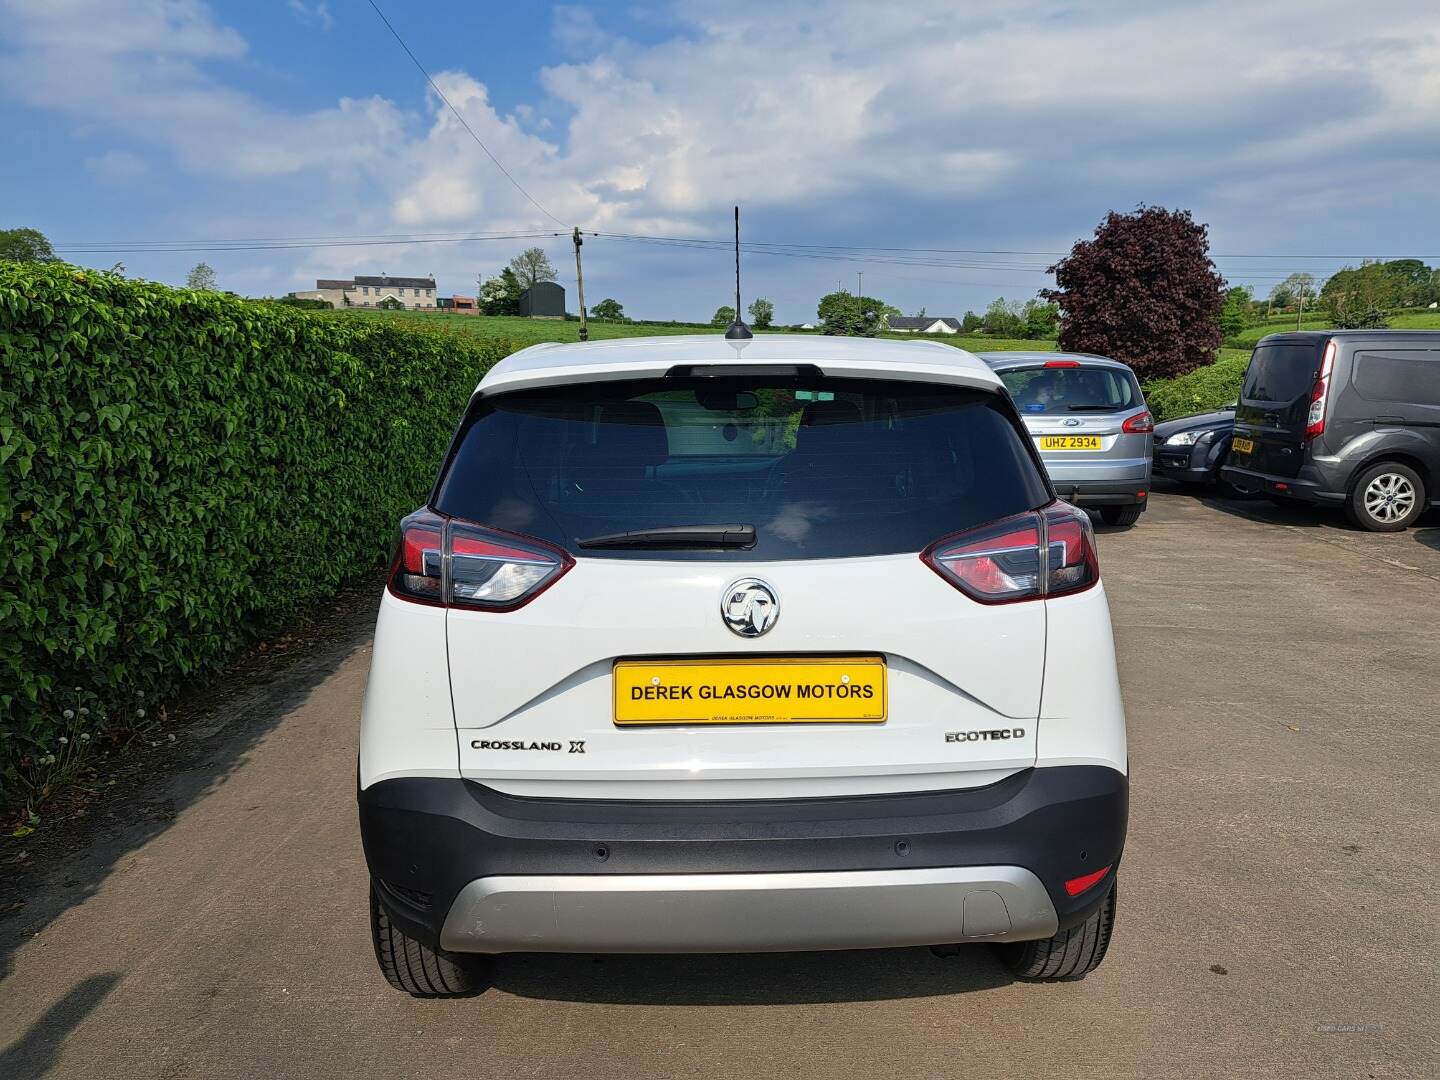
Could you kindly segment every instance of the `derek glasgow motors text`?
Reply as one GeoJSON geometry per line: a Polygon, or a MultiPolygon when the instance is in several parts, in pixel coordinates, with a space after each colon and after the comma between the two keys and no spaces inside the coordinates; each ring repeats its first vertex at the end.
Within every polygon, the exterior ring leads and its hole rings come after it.
{"type": "Polygon", "coordinates": [[[862,684],[759,684],[679,686],[631,686],[630,697],[632,701],[652,700],[783,700],[872,699],[875,695],[875,686],[862,684]]]}

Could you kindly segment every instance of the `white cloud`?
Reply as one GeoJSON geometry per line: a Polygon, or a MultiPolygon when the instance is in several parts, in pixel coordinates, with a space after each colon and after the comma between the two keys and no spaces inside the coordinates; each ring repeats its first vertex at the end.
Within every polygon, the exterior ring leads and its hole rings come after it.
{"type": "Polygon", "coordinates": [[[148,164],[138,155],[124,150],[111,150],[97,156],[86,158],[85,166],[100,180],[109,184],[125,184],[138,179],[148,173],[148,164]]]}
{"type": "Polygon", "coordinates": [[[307,4],[301,0],[290,0],[290,7],[293,12],[304,21],[318,23],[323,31],[327,32],[333,28],[334,20],[329,10],[328,4],[325,0],[312,4],[307,4]]]}
{"type": "MultiPolygon", "coordinates": [[[[539,203],[562,220],[605,231],[721,234],[731,203],[793,222],[788,240],[839,221],[858,243],[874,225],[892,243],[957,239],[985,229],[1019,247],[1067,245],[1107,209],[1149,200],[1223,211],[1232,235],[1305,214],[1332,216],[1343,206],[1395,213],[1440,187],[1440,25],[1431,2],[1397,0],[1378,9],[1345,0],[1137,4],[1123,0],[1076,5],[1065,0],[913,0],[879,10],[866,0],[815,5],[804,0],[674,0],[639,13],[659,40],[631,40],[608,6],[557,7],[552,38],[561,56],[539,72],[542,95],[501,112],[474,71],[445,71],[436,80],[476,134],[539,203]]],[[[267,186],[298,181],[339,192],[332,228],[484,231],[554,225],[500,173],[435,95],[417,92],[412,102],[342,98],[323,109],[287,109],[236,89],[232,68],[247,58],[248,44],[199,0],[153,0],[120,6],[95,0],[0,0],[8,44],[0,46],[0,87],[16,100],[168,151],[186,171],[252,182],[254,220],[272,234],[283,211],[266,203],[267,186]]],[[[311,255],[301,268],[373,265],[377,253],[358,250],[311,255]]],[[[111,150],[90,160],[96,175],[117,180],[136,163],[111,150]]],[[[330,26],[327,5],[291,0],[296,16],[330,26]]],[[[403,65],[388,41],[376,37],[375,58],[403,65]]],[[[1298,235],[1283,247],[1306,248],[1309,235],[1298,235]]]]}

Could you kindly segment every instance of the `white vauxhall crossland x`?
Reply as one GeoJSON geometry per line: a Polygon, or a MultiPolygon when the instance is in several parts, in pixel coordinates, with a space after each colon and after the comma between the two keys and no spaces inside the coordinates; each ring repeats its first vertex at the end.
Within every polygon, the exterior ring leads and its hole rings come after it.
{"type": "Polygon", "coordinates": [[[995,943],[1014,974],[1032,979],[1079,978],[1102,962],[1112,931],[1127,816],[1127,749],[1108,608],[1088,517],[1059,500],[1001,379],[973,355],[940,343],[766,335],[732,342],[717,335],[534,346],[488,372],[466,410],[426,506],[404,519],[378,619],[359,747],[359,803],[377,960],[393,986],[422,997],[471,993],[484,986],[484,957],[504,952],[741,952],[995,943]]]}

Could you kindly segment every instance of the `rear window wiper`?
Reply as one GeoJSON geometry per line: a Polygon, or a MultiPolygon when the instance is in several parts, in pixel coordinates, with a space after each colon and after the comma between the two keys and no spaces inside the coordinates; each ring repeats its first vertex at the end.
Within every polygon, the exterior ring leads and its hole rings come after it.
{"type": "Polygon", "coordinates": [[[668,548],[736,547],[743,548],[753,547],[756,540],[756,530],[753,524],[702,524],[633,530],[578,539],[575,544],[581,548],[623,548],[630,547],[663,549],[668,548]]]}
{"type": "Polygon", "coordinates": [[[1111,404],[1093,403],[1091,404],[1073,404],[1066,407],[1070,411],[1118,411],[1123,407],[1111,404]]]}

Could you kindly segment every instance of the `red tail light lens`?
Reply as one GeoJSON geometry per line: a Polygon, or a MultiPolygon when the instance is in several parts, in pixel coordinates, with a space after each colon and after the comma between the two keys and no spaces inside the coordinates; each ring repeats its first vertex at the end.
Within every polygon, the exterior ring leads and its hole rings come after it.
{"type": "Polygon", "coordinates": [[[1066,892],[1071,897],[1077,896],[1098,884],[1109,873],[1111,866],[1107,865],[1099,870],[1083,876],[1068,880],[1064,884],[1066,892]]]}
{"type": "Polygon", "coordinates": [[[986,604],[1011,603],[1081,591],[1093,585],[1100,577],[1092,527],[1083,510],[1058,501],[1043,510],[1012,516],[937,542],[920,555],[923,560],[942,577],[973,599],[986,604]]]}
{"type": "Polygon", "coordinates": [[[973,599],[990,605],[1034,598],[1040,595],[1040,515],[1032,511],[995,522],[941,541],[922,553],[921,558],[939,574],[973,599]]]}
{"type": "Polygon", "coordinates": [[[1044,363],[1044,368],[1077,368],[1081,366],[1080,361],[1070,360],[1052,360],[1044,363]]]}
{"type": "Polygon", "coordinates": [[[1310,404],[1304,440],[1311,441],[1325,432],[1325,414],[1328,401],[1328,390],[1336,349],[1336,342],[1332,339],[1327,341],[1320,366],[1310,396],[1310,404]]]}
{"type": "Polygon", "coordinates": [[[1122,431],[1131,434],[1145,434],[1154,432],[1154,422],[1152,414],[1147,410],[1127,418],[1122,425],[1122,431]]]}
{"type": "Polygon", "coordinates": [[[389,585],[391,593],[403,599],[440,606],[502,611],[512,610],[534,599],[575,564],[567,552],[531,539],[444,517],[423,509],[405,518],[401,524],[401,541],[389,585]]]}

